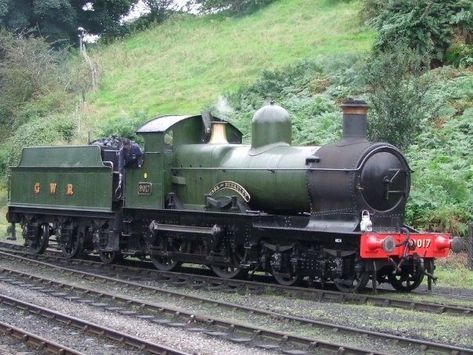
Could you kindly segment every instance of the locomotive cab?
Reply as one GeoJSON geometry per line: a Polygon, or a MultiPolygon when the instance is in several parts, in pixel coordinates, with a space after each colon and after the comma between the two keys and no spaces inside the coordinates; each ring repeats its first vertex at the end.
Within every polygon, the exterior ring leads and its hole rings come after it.
{"type": "Polygon", "coordinates": [[[125,168],[141,167],[143,163],[143,152],[138,144],[126,138],[114,136],[111,137],[97,140],[89,144],[100,147],[102,160],[104,163],[112,168],[113,176],[113,182],[114,200],[119,202],[123,197],[123,189],[125,172],[125,168]]]}

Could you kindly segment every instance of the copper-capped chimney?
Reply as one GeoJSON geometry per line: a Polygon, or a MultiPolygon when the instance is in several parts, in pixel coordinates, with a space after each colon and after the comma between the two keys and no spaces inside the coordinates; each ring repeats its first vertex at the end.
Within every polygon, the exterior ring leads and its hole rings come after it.
{"type": "Polygon", "coordinates": [[[366,102],[361,100],[348,99],[341,106],[343,113],[343,135],[342,139],[347,140],[367,139],[367,118],[368,106],[366,102]]]}

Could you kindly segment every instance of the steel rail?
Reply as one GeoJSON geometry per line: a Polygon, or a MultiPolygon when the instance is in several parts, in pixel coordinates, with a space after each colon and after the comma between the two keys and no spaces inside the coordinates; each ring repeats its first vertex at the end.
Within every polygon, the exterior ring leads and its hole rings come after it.
{"type": "MultiPolygon", "coordinates": [[[[85,293],[89,296],[94,295],[109,302],[114,302],[121,306],[127,307],[138,308],[142,311],[153,311],[161,316],[158,318],[148,315],[139,314],[135,311],[126,311],[121,307],[117,307],[104,303],[94,302],[90,300],[67,295],[61,292],[59,297],[100,307],[104,307],[108,310],[117,312],[124,315],[133,316],[143,319],[147,319],[158,324],[188,329],[194,332],[202,332],[208,335],[222,338],[233,342],[253,344],[264,349],[273,350],[283,347],[289,347],[289,349],[280,349],[286,353],[297,353],[329,351],[344,354],[365,355],[384,354],[380,352],[367,350],[306,337],[299,336],[286,333],[248,325],[237,322],[199,314],[159,304],[117,295],[98,290],[94,290],[43,278],[44,283],[50,288],[53,284],[60,288],[69,287],[73,290],[85,293]],[[294,351],[292,347],[303,348],[294,351]],[[163,320],[163,314],[169,317],[163,320]]],[[[91,274],[90,277],[94,279],[115,284],[125,284],[128,288],[136,287],[141,291],[146,290],[147,287],[110,278],[104,278],[91,274]]],[[[24,274],[27,280],[43,279],[39,277],[24,274]]],[[[21,272],[3,269],[10,275],[21,274],[21,272]]],[[[46,290],[47,294],[54,296],[54,291],[46,290]]],[[[239,308],[236,304],[232,309],[239,308]]],[[[151,291],[160,292],[157,290],[151,289],[151,291]]]]}
{"type": "Polygon", "coordinates": [[[81,355],[82,353],[74,350],[70,348],[57,343],[51,340],[46,339],[33,333],[23,329],[19,328],[7,323],[0,321],[0,331],[1,331],[12,337],[22,341],[30,347],[36,350],[41,351],[45,351],[49,353],[61,355],[81,355]]]}
{"type": "MultiPolygon", "coordinates": [[[[152,293],[160,293],[180,299],[184,299],[240,311],[250,314],[255,314],[281,320],[290,321],[294,321],[302,325],[334,330],[352,335],[363,335],[378,338],[376,339],[392,341],[409,346],[417,346],[422,351],[430,350],[451,353],[466,354],[473,353],[473,349],[465,348],[418,339],[403,337],[385,333],[361,329],[327,322],[300,317],[287,315],[271,311],[262,310],[232,303],[219,301],[197,296],[193,296],[178,292],[149,286],[145,286],[134,282],[120,280],[104,276],[98,276],[94,274],[69,269],[36,261],[32,262],[39,265],[56,268],[65,272],[78,274],[83,278],[91,278],[95,280],[99,279],[105,282],[111,282],[115,284],[121,284],[129,288],[130,286],[138,289],[141,291],[146,290],[152,293]]],[[[63,288],[67,287],[72,289],[79,290],[88,294],[93,293],[101,298],[105,298],[116,301],[120,301],[124,304],[129,305],[135,305],[141,309],[148,308],[162,312],[166,309],[167,313],[174,314],[178,313],[189,319],[198,320],[215,324],[221,320],[194,314],[168,307],[164,307],[160,304],[150,303],[134,299],[76,286],[36,276],[34,276],[10,269],[0,268],[0,271],[13,275],[17,275],[28,280],[33,280],[63,288]]],[[[239,329],[241,325],[235,325],[233,321],[230,327],[239,329]]],[[[26,262],[31,262],[28,258],[26,262]]]]}
{"type": "MultiPolygon", "coordinates": [[[[344,293],[336,291],[311,288],[288,286],[246,280],[230,279],[224,279],[212,276],[189,273],[185,273],[164,271],[114,264],[106,264],[96,261],[80,259],[67,259],[63,257],[49,254],[38,255],[25,252],[24,247],[16,244],[13,248],[14,252],[23,256],[29,259],[37,259],[58,261],[72,265],[77,264],[93,266],[102,269],[107,268],[129,272],[152,275],[170,281],[175,280],[175,285],[186,284],[193,288],[202,287],[205,285],[216,288],[224,286],[231,290],[238,291],[243,291],[246,289],[262,292],[266,289],[276,293],[287,295],[291,297],[302,297],[321,302],[333,302],[384,307],[390,307],[423,312],[429,312],[439,314],[450,314],[468,316],[473,316],[473,307],[462,306],[458,305],[429,302],[422,302],[403,299],[397,299],[364,293],[344,293]]],[[[0,248],[12,243],[4,243],[0,242],[0,248]]],[[[6,252],[11,254],[12,248],[8,246],[6,252]]]]}
{"type": "Polygon", "coordinates": [[[31,312],[31,313],[43,316],[49,319],[56,320],[81,329],[86,332],[101,336],[105,336],[113,341],[136,348],[143,352],[154,354],[173,355],[185,355],[186,353],[163,345],[145,341],[131,335],[103,326],[74,317],[61,313],[36,305],[3,295],[0,295],[0,304],[4,304],[8,306],[17,308],[31,312]]]}

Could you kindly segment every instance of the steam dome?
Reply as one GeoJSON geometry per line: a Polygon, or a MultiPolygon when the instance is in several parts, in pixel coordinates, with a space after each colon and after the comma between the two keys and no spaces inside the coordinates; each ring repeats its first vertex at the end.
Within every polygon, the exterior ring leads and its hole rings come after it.
{"type": "Polygon", "coordinates": [[[288,112],[280,106],[273,103],[262,107],[254,115],[252,121],[252,134],[251,143],[252,149],[256,149],[268,145],[279,143],[291,144],[291,125],[288,112]]]}

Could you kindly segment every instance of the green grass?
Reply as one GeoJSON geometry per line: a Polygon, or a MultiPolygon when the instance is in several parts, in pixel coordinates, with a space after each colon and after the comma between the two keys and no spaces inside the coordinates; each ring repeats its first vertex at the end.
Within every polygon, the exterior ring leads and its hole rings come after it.
{"type": "Polygon", "coordinates": [[[465,288],[469,288],[473,289],[473,270],[469,270],[467,267],[468,263],[468,257],[467,253],[461,253],[457,254],[451,253],[449,257],[445,259],[438,260],[437,264],[437,268],[435,273],[439,280],[437,285],[441,286],[465,288]]]}
{"type": "Polygon", "coordinates": [[[136,34],[107,46],[101,46],[91,51],[93,59],[99,64],[101,74],[99,90],[88,98],[89,103],[85,111],[85,125],[93,126],[106,120],[128,117],[139,117],[148,118],[159,114],[199,112],[203,106],[214,101],[225,91],[253,82],[263,69],[272,69],[290,64],[302,59],[341,54],[367,52],[372,44],[375,33],[360,25],[357,15],[360,5],[357,1],[348,3],[325,0],[280,0],[252,15],[238,18],[216,15],[197,18],[186,16],[174,19],[148,30],[136,34]]]}

